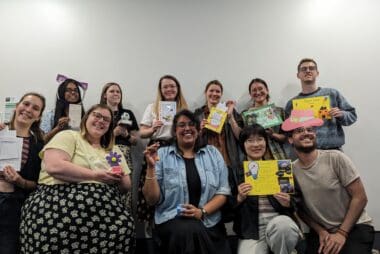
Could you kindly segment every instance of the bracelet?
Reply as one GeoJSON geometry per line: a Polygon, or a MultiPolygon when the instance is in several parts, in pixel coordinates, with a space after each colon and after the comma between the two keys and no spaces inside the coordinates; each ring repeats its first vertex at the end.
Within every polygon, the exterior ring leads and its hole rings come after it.
{"type": "Polygon", "coordinates": [[[206,210],[205,211],[204,207],[199,208],[201,211],[201,220],[204,220],[205,218],[208,214],[206,210]]]}
{"type": "Polygon", "coordinates": [[[348,232],[340,228],[337,228],[339,229],[335,232],[345,237],[346,238],[348,238],[348,232]]]}
{"type": "Polygon", "coordinates": [[[156,179],[156,176],[151,177],[145,176],[146,181],[147,180],[151,180],[156,179]]]}

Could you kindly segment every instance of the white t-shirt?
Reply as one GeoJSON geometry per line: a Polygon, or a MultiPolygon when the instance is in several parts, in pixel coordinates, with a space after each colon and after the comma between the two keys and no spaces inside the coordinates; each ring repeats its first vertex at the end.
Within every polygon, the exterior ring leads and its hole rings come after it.
{"type": "MultiPolygon", "coordinates": [[[[157,115],[153,112],[154,103],[148,105],[144,113],[141,121],[140,124],[143,125],[150,127],[153,125],[153,121],[158,119],[157,115]]],[[[155,139],[169,140],[172,136],[171,132],[172,124],[168,125],[164,125],[162,126],[155,132],[153,134],[150,138],[154,140],[155,139]]]]}

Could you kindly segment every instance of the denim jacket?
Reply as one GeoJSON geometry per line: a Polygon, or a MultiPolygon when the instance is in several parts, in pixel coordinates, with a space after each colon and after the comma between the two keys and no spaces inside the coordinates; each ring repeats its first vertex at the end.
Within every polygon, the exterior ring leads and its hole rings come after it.
{"type": "MultiPolygon", "coordinates": [[[[186,175],[185,163],[182,157],[178,152],[176,146],[172,145],[167,147],[160,148],[158,151],[159,160],[155,167],[157,179],[160,187],[160,198],[155,210],[155,224],[161,224],[177,216],[177,205],[189,203],[189,199],[186,175]]],[[[230,189],[228,181],[228,171],[222,156],[215,147],[208,145],[199,149],[195,154],[195,163],[201,182],[201,194],[199,207],[202,207],[217,194],[230,195],[230,189]]],[[[206,227],[211,227],[217,224],[221,219],[221,211],[206,216],[203,222],[206,227]]]]}

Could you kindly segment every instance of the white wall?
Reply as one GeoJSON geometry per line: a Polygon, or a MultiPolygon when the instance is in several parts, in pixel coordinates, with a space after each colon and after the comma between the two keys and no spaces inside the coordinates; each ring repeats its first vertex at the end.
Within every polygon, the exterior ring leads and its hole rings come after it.
{"type": "Polygon", "coordinates": [[[379,32],[380,18],[377,12],[380,8],[380,0],[268,0],[264,1],[252,0],[230,1],[226,0],[160,1],[128,1],[72,0],[58,1],[54,0],[40,1],[0,0],[0,107],[3,108],[4,97],[8,95],[20,95],[31,90],[40,92],[47,96],[48,108],[54,107],[56,87],[55,77],[58,72],[91,84],[85,99],[85,106],[97,103],[102,85],[109,81],[115,81],[123,85],[126,104],[140,119],[146,105],[155,98],[158,77],[168,73],[174,74],[182,83],[185,95],[191,106],[203,104],[203,88],[209,80],[217,78],[225,85],[225,97],[238,100],[240,105],[248,102],[247,85],[252,78],[260,77],[268,81],[273,101],[282,106],[301,89],[296,76],[296,65],[302,57],[313,57],[318,61],[320,72],[319,84],[336,88],[342,92],[352,105],[356,106],[359,118],[356,124],[346,129],[347,140],[344,150],[355,162],[362,176],[369,198],[368,211],[375,219],[376,228],[380,229],[380,206],[376,197],[380,192],[376,158],[379,154],[380,135],[377,130],[379,105],[375,104],[379,93],[380,36],[379,32]]]}

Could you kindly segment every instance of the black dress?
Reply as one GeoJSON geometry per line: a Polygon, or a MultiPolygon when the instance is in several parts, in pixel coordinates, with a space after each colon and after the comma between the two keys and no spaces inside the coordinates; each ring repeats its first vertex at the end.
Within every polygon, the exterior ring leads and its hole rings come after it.
{"type": "MultiPolygon", "coordinates": [[[[191,218],[178,216],[162,224],[156,225],[158,237],[160,241],[160,254],[167,254],[230,254],[231,252],[226,236],[225,228],[223,223],[219,223],[212,227],[208,228],[204,226],[203,222],[195,218],[191,218]]],[[[194,158],[190,159],[184,158],[186,170],[186,178],[188,187],[189,199],[189,203],[197,207],[198,207],[201,194],[201,182],[195,163],[194,158]]]]}

